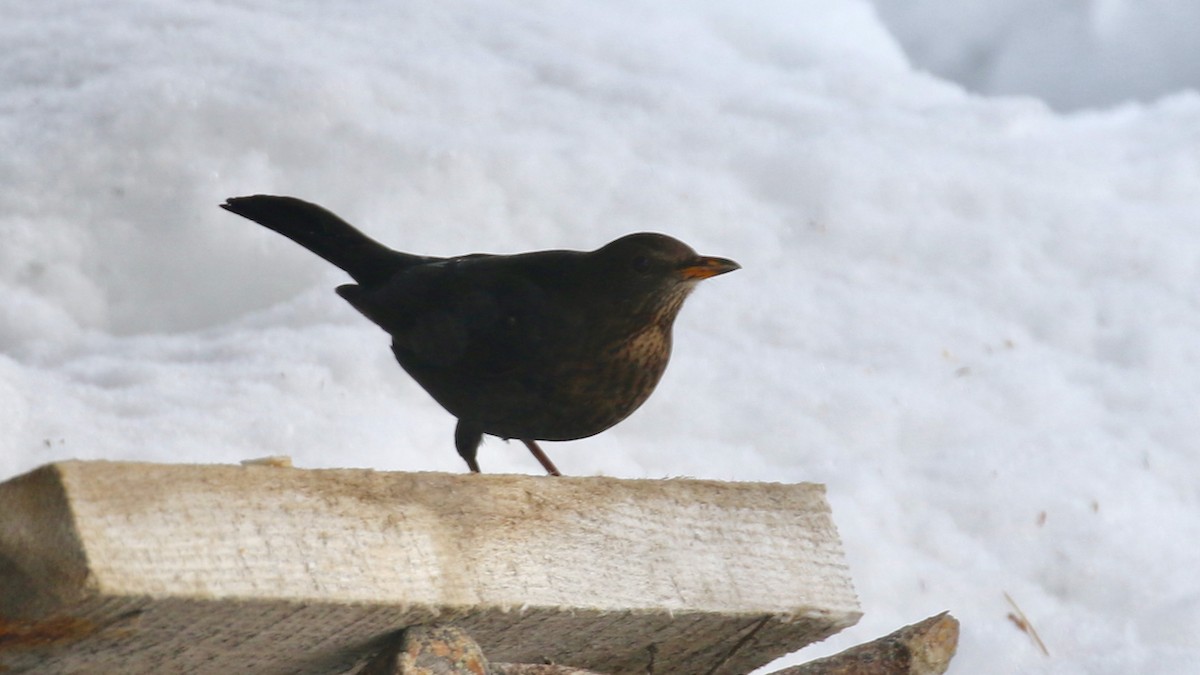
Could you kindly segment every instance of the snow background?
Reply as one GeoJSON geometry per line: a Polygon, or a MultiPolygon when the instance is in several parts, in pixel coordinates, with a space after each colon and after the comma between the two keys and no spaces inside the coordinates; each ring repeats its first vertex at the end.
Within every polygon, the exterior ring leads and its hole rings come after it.
{"type": "MultiPolygon", "coordinates": [[[[297,2],[293,0],[132,0],[114,5],[66,1],[10,4],[0,34],[0,478],[64,457],[218,463],[286,453],[300,466],[462,471],[452,447],[453,421],[393,363],[385,336],[331,292],[345,276],[287,241],[216,207],[228,195],[286,193],[323,204],[391,246],[428,255],[596,247],[628,231],[663,230],[710,254],[736,258],[745,269],[704,283],[680,315],[673,363],[653,399],[627,422],[595,438],[546,448],[567,474],[825,482],[866,615],[858,626],[775,665],[810,660],[947,609],[963,622],[955,673],[1192,673],[1200,661],[1200,169],[1200,8],[1193,2],[1115,0],[690,2],[297,2]],[[1008,619],[1007,591],[1030,618],[1051,652],[1047,658],[1008,619]]],[[[479,457],[487,472],[539,472],[524,447],[488,439],[479,457]]]]}

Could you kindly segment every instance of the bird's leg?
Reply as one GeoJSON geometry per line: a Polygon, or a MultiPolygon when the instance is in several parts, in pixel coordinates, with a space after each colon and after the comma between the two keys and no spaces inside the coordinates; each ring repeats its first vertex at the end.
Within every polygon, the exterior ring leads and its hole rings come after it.
{"type": "Polygon", "coordinates": [[[472,473],[481,473],[476,458],[478,447],[482,440],[483,432],[460,420],[455,430],[455,443],[457,451],[467,464],[472,473]]]}
{"type": "Polygon", "coordinates": [[[535,441],[531,439],[521,439],[533,455],[541,464],[548,474],[554,476],[561,476],[560,472],[546,454],[541,449],[535,441]]]}

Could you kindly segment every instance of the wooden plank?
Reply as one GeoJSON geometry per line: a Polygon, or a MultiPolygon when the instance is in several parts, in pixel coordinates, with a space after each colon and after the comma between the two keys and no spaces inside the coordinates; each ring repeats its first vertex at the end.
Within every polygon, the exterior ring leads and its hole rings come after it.
{"type": "Polygon", "coordinates": [[[422,473],[388,473],[365,470],[305,470],[271,466],[209,466],[63,461],[0,484],[0,669],[9,672],[175,672],[338,673],[351,671],[401,627],[436,622],[461,626],[498,662],[557,662],[608,673],[642,673],[652,658],[659,672],[693,672],[742,673],[854,623],[860,613],[821,485],[422,473]]]}
{"type": "Polygon", "coordinates": [[[827,657],[774,672],[769,675],[941,675],[946,672],[957,649],[959,634],[959,622],[946,611],[918,622],[901,628],[887,635],[827,657]]]}

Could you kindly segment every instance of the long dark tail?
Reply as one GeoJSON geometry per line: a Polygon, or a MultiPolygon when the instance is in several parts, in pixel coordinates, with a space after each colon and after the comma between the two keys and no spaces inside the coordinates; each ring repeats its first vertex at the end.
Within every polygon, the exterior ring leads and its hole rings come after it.
{"type": "Polygon", "coordinates": [[[288,238],[345,271],[359,284],[367,286],[381,284],[402,269],[431,259],[394,251],[367,236],[331,212],[315,204],[284,196],[255,195],[227,199],[222,208],[251,220],[288,238]]]}

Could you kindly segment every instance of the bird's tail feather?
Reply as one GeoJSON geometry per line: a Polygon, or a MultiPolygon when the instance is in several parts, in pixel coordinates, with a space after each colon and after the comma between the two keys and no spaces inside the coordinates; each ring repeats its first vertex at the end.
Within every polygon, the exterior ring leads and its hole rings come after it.
{"type": "Polygon", "coordinates": [[[430,259],[392,250],[367,236],[331,212],[315,204],[291,197],[262,195],[229,198],[221,207],[255,222],[286,237],[347,272],[357,283],[369,286],[382,283],[398,271],[430,259]]]}

